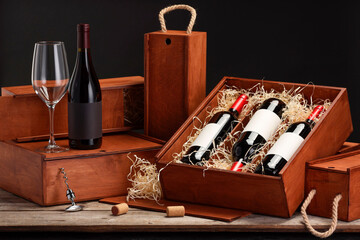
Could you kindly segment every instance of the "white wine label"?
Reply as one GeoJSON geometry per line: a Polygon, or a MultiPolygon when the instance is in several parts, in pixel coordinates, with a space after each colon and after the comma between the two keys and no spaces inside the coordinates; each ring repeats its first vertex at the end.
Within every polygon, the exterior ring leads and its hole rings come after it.
{"type": "Polygon", "coordinates": [[[281,122],[281,120],[278,115],[273,112],[269,110],[263,109],[259,109],[261,110],[256,111],[244,129],[243,132],[251,132],[251,131],[255,132],[259,134],[267,141],[275,132],[277,128],[281,122]]]}
{"type": "Polygon", "coordinates": [[[203,128],[201,132],[192,144],[191,147],[194,146],[199,146],[206,149],[213,143],[213,141],[219,133],[221,129],[221,125],[214,123],[209,123],[203,128]]]}
{"type": "Polygon", "coordinates": [[[285,133],[280,136],[280,137],[268,152],[267,155],[271,154],[278,155],[282,157],[287,161],[290,159],[297,150],[304,140],[302,137],[294,133],[290,132],[285,132],[285,133]]]}

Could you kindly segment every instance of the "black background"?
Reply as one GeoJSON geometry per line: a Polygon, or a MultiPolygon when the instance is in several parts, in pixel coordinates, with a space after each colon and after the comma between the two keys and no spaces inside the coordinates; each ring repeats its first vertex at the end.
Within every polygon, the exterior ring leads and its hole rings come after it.
{"type": "MultiPolygon", "coordinates": [[[[98,76],[102,78],[136,75],[143,75],[143,34],[161,29],[157,16],[162,8],[172,4],[183,3],[191,5],[197,10],[198,14],[194,30],[208,32],[207,69],[207,93],[211,90],[224,75],[304,83],[312,82],[318,85],[340,86],[348,88],[355,132],[350,137],[350,141],[360,141],[358,122],[360,118],[359,99],[360,69],[360,1],[259,1],[253,0],[243,1],[209,0],[187,1],[113,0],[64,0],[60,1],[38,0],[1,0],[0,5],[0,87],[30,84],[31,65],[34,43],[41,40],[57,40],[64,41],[67,49],[70,71],[74,66],[76,50],[76,23],[91,23],[91,40],[93,60],[98,76]]],[[[176,11],[166,15],[168,29],[186,29],[190,15],[184,11],[176,11]]],[[[257,239],[273,239],[280,236],[260,234],[257,239]]],[[[242,234],[220,235],[211,235],[233,239],[242,234]]],[[[182,235],[172,234],[167,237],[196,236],[192,234],[182,235]]],[[[134,235],[125,235],[128,239],[139,238],[134,235]]],[[[310,238],[310,234],[303,234],[298,237],[310,238]]],[[[149,237],[156,239],[156,235],[150,233],[149,237]]],[[[252,238],[247,234],[241,236],[252,238]]],[[[36,237],[27,234],[28,238],[36,237]]]]}
{"type": "MultiPolygon", "coordinates": [[[[21,0],[1,1],[0,14],[0,86],[8,86],[30,84],[31,63],[34,43],[41,40],[60,40],[66,43],[70,72],[74,66],[76,50],[76,24],[82,22],[91,24],[91,40],[93,60],[98,76],[102,78],[136,75],[143,75],[143,34],[161,29],[157,15],[162,8],[172,4],[183,3],[192,5],[199,13],[193,30],[208,32],[207,69],[207,93],[211,90],[224,75],[231,76],[255,78],[262,78],[270,80],[305,83],[312,82],[318,85],[340,86],[348,88],[354,126],[354,131],[349,140],[360,141],[358,122],[360,117],[358,89],[360,84],[360,1],[354,1],[239,1],[213,1],[209,0],[189,1],[111,0],[69,0],[57,1],[39,0],[33,1],[21,0]]],[[[186,11],[179,10],[165,15],[168,29],[186,29],[190,16],[186,11]]]]}

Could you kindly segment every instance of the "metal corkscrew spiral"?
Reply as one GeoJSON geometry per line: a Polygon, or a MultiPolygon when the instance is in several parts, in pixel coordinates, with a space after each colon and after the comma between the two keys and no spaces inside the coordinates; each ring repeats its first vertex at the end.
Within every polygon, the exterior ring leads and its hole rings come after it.
{"type": "Polygon", "coordinates": [[[67,188],[66,195],[69,201],[70,200],[72,204],[72,205],[65,209],[65,211],[73,212],[76,211],[80,211],[84,208],[82,206],[78,205],[77,206],[74,200],[76,199],[74,191],[69,187],[68,180],[68,178],[64,169],[65,168],[60,168],[60,172],[64,175],[63,178],[65,179],[65,183],[67,188]]]}

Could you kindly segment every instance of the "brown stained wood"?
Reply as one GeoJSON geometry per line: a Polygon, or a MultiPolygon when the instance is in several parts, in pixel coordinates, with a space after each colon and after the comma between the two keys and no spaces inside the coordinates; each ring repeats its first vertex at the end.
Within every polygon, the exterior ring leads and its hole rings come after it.
{"type": "Polygon", "coordinates": [[[274,89],[278,91],[303,88],[302,92],[308,100],[329,99],[332,104],[294,156],[282,170],[279,177],[270,178],[266,176],[254,174],[238,173],[216,169],[209,169],[205,171],[200,167],[172,163],[162,170],[160,176],[164,194],[166,199],[199,203],[232,208],[241,208],[237,204],[241,203],[242,210],[277,216],[288,217],[292,215],[303,200],[305,179],[305,163],[316,158],[328,156],[336,153],[350,134],[352,130],[352,125],[348,99],[346,89],[342,88],[309,85],[228,77],[224,77],[223,79],[196,110],[178,130],[157,155],[159,169],[165,167],[167,163],[173,160],[173,154],[181,151],[182,146],[193,128],[192,122],[193,116],[199,116],[200,120],[204,119],[208,106],[215,103],[219,90],[226,86],[233,86],[246,89],[251,88],[258,84],[262,84],[266,90],[274,89]],[[245,194],[240,194],[233,189],[244,189],[245,194]],[[327,144],[323,144],[324,139],[328,140],[327,144]],[[202,177],[203,171],[206,176],[202,177]],[[261,194],[261,198],[257,197],[261,194]]]}
{"type": "Polygon", "coordinates": [[[333,200],[338,193],[342,194],[342,198],[339,203],[338,214],[338,218],[342,220],[348,219],[348,210],[347,206],[349,201],[349,187],[348,176],[347,174],[316,170],[312,169],[308,169],[306,179],[305,195],[307,195],[312,189],[316,189],[316,194],[310,204],[307,210],[308,214],[331,218],[333,200]]]}
{"type": "MultiPolygon", "coordinates": [[[[2,117],[0,121],[0,140],[19,139],[30,139],[49,134],[49,121],[48,110],[46,106],[34,92],[31,85],[26,86],[8,87],[3,89],[3,94],[8,93],[0,97],[0,114],[2,117]]],[[[130,114],[128,105],[124,110],[124,92],[128,89],[139,89],[140,92],[143,88],[143,77],[125,77],[123,78],[105,79],[100,81],[102,87],[103,115],[103,126],[104,132],[117,131],[125,131],[134,128],[141,128],[143,123],[143,118],[142,114],[138,115],[130,114]],[[126,126],[124,122],[127,118],[126,126]],[[128,113],[125,116],[124,112],[128,113]]],[[[65,95],[61,101],[56,105],[55,114],[55,133],[61,136],[67,136],[67,95],[65,95]]],[[[132,108],[136,109],[143,108],[141,104],[142,100],[142,96],[138,96],[136,91],[131,91],[126,95],[128,99],[130,94],[130,99],[139,99],[140,103],[132,101],[132,108]]]]}
{"type": "Polygon", "coordinates": [[[0,141],[0,188],[4,189],[17,195],[22,196],[31,201],[41,203],[43,202],[42,189],[43,184],[42,179],[42,156],[38,153],[27,150],[19,151],[18,147],[14,145],[9,144],[0,141]]]}
{"type": "Polygon", "coordinates": [[[166,32],[156,32],[145,34],[144,39],[145,81],[145,133],[151,136],[164,140],[168,140],[200,103],[205,98],[206,84],[206,33],[202,32],[193,32],[189,35],[181,31],[168,31],[166,32]],[[166,41],[171,41],[168,45],[166,41]]]}
{"type": "Polygon", "coordinates": [[[237,209],[269,215],[288,217],[287,209],[280,206],[286,206],[285,198],[281,183],[281,179],[277,177],[267,177],[259,178],[253,174],[241,174],[236,172],[232,172],[224,170],[218,170],[214,171],[211,169],[204,171],[204,169],[194,166],[186,166],[183,164],[171,164],[166,167],[162,164],[158,164],[160,168],[165,167],[160,174],[161,184],[164,194],[166,200],[196,203],[227,208],[237,209]],[[278,211],[274,213],[272,208],[269,208],[269,205],[276,206],[278,211]],[[181,175],[186,174],[186,177],[180,177],[179,172],[181,175]],[[262,203],[266,200],[267,204],[262,203]],[[257,197],[261,194],[261,198],[257,197]]]}
{"type": "Polygon", "coordinates": [[[348,209],[349,207],[348,213],[348,217],[347,221],[352,221],[360,218],[360,190],[359,192],[360,186],[360,166],[359,162],[360,160],[360,156],[358,155],[357,159],[358,161],[357,168],[350,168],[349,175],[349,202],[348,209]]]}
{"type": "Polygon", "coordinates": [[[46,162],[44,166],[44,191],[45,195],[44,204],[46,205],[61,204],[69,202],[66,196],[66,186],[64,182],[63,175],[60,171],[60,168],[64,168],[67,174],[69,184],[71,188],[75,193],[78,201],[90,200],[102,198],[106,196],[114,196],[128,193],[126,188],[130,186],[127,177],[132,162],[127,158],[127,154],[117,154],[106,156],[81,159],[50,161],[46,162]]]}
{"type": "MultiPolygon", "coordinates": [[[[98,149],[88,150],[84,150],[70,149],[69,151],[58,153],[41,153],[45,156],[44,160],[47,161],[59,159],[82,158],[89,156],[99,156],[120,153],[125,153],[135,151],[159,148],[163,145],[162,144],[146,139],[139,137],[134,136],[126,133],[115,134],[107,135],[103,136],[103,141],[102,146],[98,149]]],[[[42,147],[47,145],[47,141],[36,141],[38,142],[13,143],[22,148],[27,149],[32,151],[36,151],[42,147]]],[[[57,140],[57,144],[61,146],[68,146],[68,140],[66,139],[57,140]]]]}
{"type": "Polygon", "coordinates": [[[323,169],[329,169],[329,171],[337,171],[345,173],[347,173],[348,169],[360,166],[360,161],[359,163],[360,158],[359,154],[355,155],[342,158],[331,160],[333,161],[326,161],[314,164],[311,165],[312,168],[323,169]]]}
{"type": "MultiPolygon", "coordinates": [[[[140,76],[132,76],[128,77],[121,77],[115,78],[101,79],[99,80],[101,87],[102,90],[108,90],[120,88],[135,87],[133,86],[139,87],[143,86],[144,82],[144,78],[140,76]]],[[[2,92],[2,96],[11,96],[20,97],[32,95],[30,96],[36,96],[36,95],[33,89],[32,85],[23,85],[21,86],[5,87],[1,88],[2,92]]]]}
{"type": "Polygon", "coordinates": [[[331,215],[330,209],[332,205],[333,198],[340,193],[342,194],[342,199],[339,206],[339,214],[338,218],[345,221],[352,221],[360,218],[360,196],[359,192],[360,174],[360,150],[339,154],[334,156],[316,160],[307,164],[306,185],[306,193],[315,188],[317,192],[313,200],[312,206],[309,206],[308,213],[320,216],[325,216],[327,217],[331,215]]]}
{"type": "MultiPolygon", "coordinates": [[[[40,231],[69,232],[146,232],[212,232],[216,231],[227,232],[307,232],[300,213],[296,212],[291,218],[287,219],[254,214],[235,220],[231,223],[195,217],[187,216],[180,218],[167,218],[164,213],[130,208],[128,213],[119,217],[110,215],[111,205],[93,201],[89,202],[81,203],[85,208],[82,212],[74,213],[65,213],[63,210],[71,204],[48,207],[41,207],[35,204],[22,199],[0,189],[0,232],[11,231],[40,231]]],[[[360,220],[349,222],[338,221],[335,236],[345,232],[360,232],[360,220]]],[[[320,231],[328,229],[331,219],[319,217],[309,215],[309,219],[312,225],[320,231]]]]}
{"type": "Polygon", "coordinates": [[[102,199],[101,198],[100,202],[107,203],[116,204],[125,202],[131,207],[155,211],[166,212],[166,208],[169,206],[184,206],[185,210],[185,215],[190,216],[201,217],[206,218],[228,222],[231,222],[239,218],[248,216],[252,213],[249,212],[224,208],[214,207],[203,205],[193,204],[173,201],[161,200],[157,203],[156,201],[146,199],[142,199],[130,200],[128,203],[126,200],[126,196],[115,197],[102,199]]]}
{"type": "Polygon", "coordinates": [[[338,152],[339,153],[344,153],[357,150],[360,149],[360,143],[347,142],[346,141],[338,152]]]}
{"type": "MultiPolygon", "coordinates": [[[[70,187],[75,191],[77,201],[84,201],[125,194],[129,185],[127,178],[132,163],[130,159],[135,159],[134,155],[155,162],[155,155],[163,144],[158,142],[153,142],[151,138],[123,133],[118,134],[104,135],[101,149],[87,150],[79,150],[71,149],[67,152],[50,154],[37,152],[38,149],[45,146],[48,142],[44,141],[17,143],[13,141],[0,141],[0,167],[0,187],[41,205],[52,205],[56,204],[67,203],[66,192],[66,186],[64,182],[63,176],[60,172],[60,168],[64,168],[69,180],[70,187]]],[[[57,144],[67,146],[68,139],[57,140],[57,144]]]]}

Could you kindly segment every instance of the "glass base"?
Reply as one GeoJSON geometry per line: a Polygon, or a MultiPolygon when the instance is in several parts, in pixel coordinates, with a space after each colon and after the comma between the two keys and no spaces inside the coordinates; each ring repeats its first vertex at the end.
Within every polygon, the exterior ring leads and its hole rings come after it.
{"type": "Polygon", "coordinates": [[[38,150],[39,152],[48,153],[57,153],[69,151],[69,148],[65,147],[63,147],[56,145],[49,145],[47,146],[42,148],[38,150]]]}

